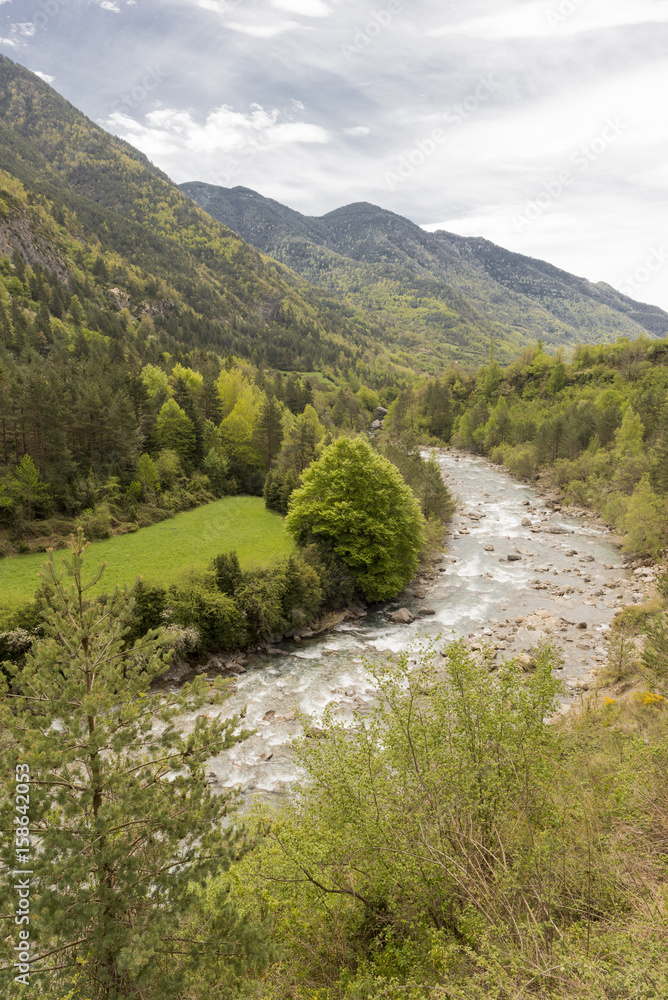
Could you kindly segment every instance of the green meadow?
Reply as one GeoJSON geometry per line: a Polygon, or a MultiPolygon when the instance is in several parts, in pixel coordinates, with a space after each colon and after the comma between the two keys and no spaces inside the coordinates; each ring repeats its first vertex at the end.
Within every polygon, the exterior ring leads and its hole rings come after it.
{"type": "MultiPolygon", "coordinates": [[[[228,497],[135,532],[91,543],[87,556],[87,565],[90,573],[104,561],[106,568],[97,590],[102,592],[133,581],[139,576],[164,583],[173,582],[185,569],[206,567],[212,557],[224,551],[236,550],[243,569],[266,563],[273,557],[287,556],[293,549],[293,543],[280,516],[267,510],[261,497],[228,497]]],[[[39,571],[46,557],[44,553],[10,557],[0,560],[0,613],[30,600],[39,585],[39,571]]]]}

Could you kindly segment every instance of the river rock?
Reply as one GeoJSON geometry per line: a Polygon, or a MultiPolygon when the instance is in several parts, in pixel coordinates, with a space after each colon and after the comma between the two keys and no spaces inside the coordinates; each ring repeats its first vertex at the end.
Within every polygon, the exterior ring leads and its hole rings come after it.
{"type": "Polygon", "coordinates": [[[423,586],[418,586],[413,589],[413,596],[419,600],[425,599],[426,595],[426,590],[423,586]]]}
{"type": "Polygon", "coordinates": [[[532,522],[530,518],[524,518],[521,523],[523,527],[530,527],[532,526],[532,522]]]}
{"type": "Polygon", "coordinates": [[[507,561],[510,562],[514,562],[521,561],[521,556],[517,554],[509,554],[507,557],[507,561]]]}
{"type": "Polygon", "coordinates": [[[489,552],[494,552],[495,550],[493,545],[489,545],[484,547],[484,551],[489,552]]]}
{"type": "Polygon", "coordinates": [[[188,664],[175,659],[161,679],[166,682],[179,684],[183,683],[189,674],[191,669],[188,664]]]}
{"type": "Polygon", "coordinates": [[[581,630],[585,630],[589,627],[586,621],[583,621],[578,623],[576,627],[581,630]]]}
{"type": "Polygon", "coordinates": [[[406,608],[402,608],[395,612],[390,617],[390,621],[395,624],[412,624],[416,619],[410,610],[406,608]]]}
{"type": "Polygon", "coordinates": [[[418,612],[418,617],[424,617],[435,616],[436,612],[435,609],[429,608],[420,608],[418,612]]]}

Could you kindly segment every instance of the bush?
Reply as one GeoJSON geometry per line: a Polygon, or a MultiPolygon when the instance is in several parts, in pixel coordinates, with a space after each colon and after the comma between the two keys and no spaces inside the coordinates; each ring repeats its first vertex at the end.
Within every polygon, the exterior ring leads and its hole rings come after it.
{"type": "Polygon", "coordinates": [[[244,638],[244,631],[239,607],[235,601],[227,595],[221,593],[205,579],[194,577],[187,583],[170,588],[169,600],[171,613],[170,617],[172,622],[185,627],[196,627],[201,637],[201,648],[206,651],[222,651],[234,649],[242,643],[244,638]]]}
{"type": "Polygon", "coordinates": [[[81,515],[76,519],[77,526],[82,528],[87,539],[98,539],[107,538],[111,535],[113,516],[108,503],[102,502],[94,509],[89,508],[83,511],[81,515]]]}
{"type": "Polygon", "coordinates": [[[215,557],[212,562],[212,567],[214,572],[216,585],[219,591],[232,597],[240,586],[242,582],[242,573],[236,551],[227,553],[223,553],[215,557]]]}
{"type": "Polygon", "coordinates": [[[135,598],[135,604],[131,626],[127,641],[135,642],[150,631],[160,628],[164,622],[163,614],[167,605],[167,588],[159,584],[154,584],[140,579],[136,586],[134,594],[135,598]]]}
{"type": "Polygon", "coordinates": [[[519,445],[512,449],[507,449],[504,453],[504,459],[505,465],[514,477],[524,479],[531,479],[535,475],[538,465],[535,448],[530,445],[519,445]]]}

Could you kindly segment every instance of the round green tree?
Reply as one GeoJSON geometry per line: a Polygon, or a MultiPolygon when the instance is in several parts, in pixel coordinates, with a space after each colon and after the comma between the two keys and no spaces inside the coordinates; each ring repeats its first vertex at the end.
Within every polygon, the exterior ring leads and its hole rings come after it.
{"type": "Polygon", "coordinates": [[[286,524],[300,545],[321,542],[333,551],[350,569],[361,592],[370,600],[383,600],[396,595],[414,575],[423,541],[423,519],[418,502],[394,465],[375,451],[366,440],[341,438],[325,449],[321,457],[304,472],[301,487],[292,494],[286,524]]]}

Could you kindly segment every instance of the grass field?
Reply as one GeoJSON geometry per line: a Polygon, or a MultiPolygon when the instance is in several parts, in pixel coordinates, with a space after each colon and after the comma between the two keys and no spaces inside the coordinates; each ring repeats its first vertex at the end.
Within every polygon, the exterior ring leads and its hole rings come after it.
{"type": "MultiPolygon", "coordinates": [[[[140,575],[151,580],[169,583],[179,576],[182,570],[193,567],[204,568],[212,557],[224,551],[236,550],[243,568],[266,563],[273,557],[289,555],[294,546],[280,516],[266,510],[262,499],[251,497],[229,497],[132,533],[92,543],[85,559],[90,573],[102,562],[106,563],[105,573],[97,589],[102,592],[135,580],[140,575]]],[[[41,553],[0,559],[0,610],[12,608],[31,599],[39,584],[38,574],[46,556],[41,553]]]]}

